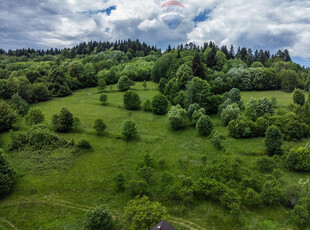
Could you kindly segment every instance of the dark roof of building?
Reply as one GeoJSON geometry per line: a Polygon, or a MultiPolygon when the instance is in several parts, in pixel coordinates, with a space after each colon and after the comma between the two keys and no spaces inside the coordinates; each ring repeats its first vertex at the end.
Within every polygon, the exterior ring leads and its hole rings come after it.
{"type": "Polygon", "coordinates": [[[159,225],[160,226],[160,230],[175,230],[171,225],[164,220],[162,221],[156,225],[152,228],[149,230],[158,230],[159,225]]]}

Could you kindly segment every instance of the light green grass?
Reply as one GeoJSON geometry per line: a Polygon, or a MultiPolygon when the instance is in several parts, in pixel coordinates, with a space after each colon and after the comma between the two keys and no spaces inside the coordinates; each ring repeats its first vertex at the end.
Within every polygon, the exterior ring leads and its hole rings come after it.
{"type": "MultiPolygon", "coordinates": [[[[104,204],[110,207],[120,225],[127,226],[124,217],[124,208],[131,197],[126,193],[116,193],[113,184],[113,179],[119,172],[123,172],[127,180],[139,178],[136,172],[137,162],[141,161],[146,153],[153,157],[155,164],[155,174],[149,189],[153,191],[152,199],[161,200],[156,194],[162,170],[158,164],[158,160],[165,159],[166,163],[165,170],[170,171],[174,176],[187,175],[197,179],[202,163],[202,157],[207,157],[208,162],[220,157],[240,157],[250,169],[257,170],[256,162],[259,157],[264,155],[264,147],[263,138],[243,140],[236,140],[229,137],[226,127],[221,126],[218,116],[211,116],[217,131],[226,138],[223,142],[226,152],[216,151],[208,139],[199,137],[193,127],[175,133],[167,129],[164,116],[159,116],[141,111],[127,111],[123,109],[123,93],[117,92],[114,84],[111,92],[109,86],[106,93],[109,97],[108,104],[104,106],[100,105],[98,89],[93,88],[76,91],[72,96],[61,98],[56,98],[50,101],[33,105],[40,107],[45,115],[47,124],[50,123],[52,115],[59,112],[62,107],[66,107],[81,120],[81,131],[60,135],[69,140],[74,139],[76,142],[83,137],[89,139],[95,151],[73,156],[69,150],[64,151],[58,150],[52,151],[50,155],[36,155],[32,156],[30,151],[12,152],[6,155],[10,163],[17,172],[17,180],[13,194],[0,202],[0,215],[12,221],[18,229],[26,230],[39,229],[63,229],[72,230],[79,229],[85,215],[86,210],[81,210],[81,206],[94,206],[104,204]],[[120,138],[122,121],[133,118],[137,123],[140,137],[138,141],[126,142],[120,138]],[[107,132],[103,137],[98,137],[92,127],[96,118],[103,118],[107,125],[107,132]]],[[[244,214],[239,221],[217,204],[207,201],[197,203],[185,213],[181,213],[178,206],[166,204],[172,216],[178,218],[195,223],[206,229],[291,229],[287,222],[287,214],[285,209],[280,207],[262,207],[254,211],[244,210],[244,214]]],[[[292,95],[276,91],[268,92],[241,92],[245,104],[251,97],[276,96],[280,105],[286,106],[292,95]]],[[[141,82],[132,88],[137,91],[142,101],[150,99],[157,93],[156,84],[148,82],[148,89],[144,90],[141,82]]],[[[285,180],[289,183],[297,183],[298,178],[308,178],[310,174],[298,174],[285,172],[285,180]]],[[[9,133],[0,135],[0,142],[2,147],[6,146],[10,139],[9,133]]],[[[304,140],[300,143],[285,143],[286,148],[303,145],[310,140],[304,140]]],[[[24,127],[23,122],[19,122],[18,127],[24,127]]],[[[181,228],[185,228],[181,223],[176,225],[181,228]]]]}

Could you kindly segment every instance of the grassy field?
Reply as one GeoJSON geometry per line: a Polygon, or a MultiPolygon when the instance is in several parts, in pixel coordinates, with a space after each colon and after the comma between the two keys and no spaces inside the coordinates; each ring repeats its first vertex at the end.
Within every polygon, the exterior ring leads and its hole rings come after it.
{"type": "MultiPolygon", "coordinates": [[[[212,116],[216,131],[226,137],[223,143],[227,151],[223,152],[217,151],[208,139],[199,137],[193,127],[182,131],[174,132],[167,129],[164,116],[159,116],[141,111],[130,112],[123,109],[123,93],[117,92],[115,86],[107,88],[109,99],[107,106],[100,105],[98,89],[93,88],[76,91],[73,95],[65,98],[55,98],[48,102],[36,104],[44,112],[47,124],[50,123],[52,115],[59,112],[62,107],[66,107],[81,120],[81,130],[75,132],[61,135],[66,139],[76,141],[85,137],[90,141],[94,148],[93,152],[77,155],[68,149],[59,149],[45,155],[24,151],[6,153],[6,156],[18,175],[13,194],[0,202],[0,229],[20,229],[25,230],[42,229],[80,229],[86,211],[98,205],[104,204],[110,207],[119,224],[116,229],[122,226],[126,229],[126,224],[124,220],[124,208],[131,197],[126,193],[116,193],[113,184],[113,179],[119,172],[123,172],[127,180],[139,178],[135,170],[137,163],[142,160],[145,154],[151,154],[156,164],[156,169],[154,177],[149,189],[156,191],[162,171],[158,162],[165,160],[166,164],[165,169],[177,177],[181,175],[189,175],[194,178],[198,177],[203,157],[210,161],[219,157],[240,157],[252,170],[257,170],[256,162],[259,157],[264,155],[264,146],[262,138],[243,140],[236,140],[229,137],[226,128],[222,126],[217,116],[212,116]],[[134,119],[138,126],[140,137],[138,141],[129,142],[119,139],[122,122],[128,119],[134,119]],[[108,127],[106,135],[98,137],[92,127],[96,118],[103,118],[108,127]]],[[[293,229],[293,226],[288,225],[286,209],[282,207],[261,207],[254,211],[244,210],[241,218],[237,220],[221,207],[214,202],[198,202],[190,211],[182,214],[182,207],[166,204],[170,214],[169,221],[181,230],[192,229],[293,229]]],[[[265,92],[243,92],[242,97],[246,105],[251,97],[277,97],[280,107],[286,107],[291,100],[291,94],[284,93],[279,91],[269,91],[265,92]]],[[[157,92],[157,87],[155,83],[148,82],[148,89],[144,90],[141,83],[137,83],[133,88],[138,92],[142,101],[152,98],[157,92]]],[[[296,184],[300,178],[309,178],[310,174],[301,174],[285,172],[285,179],[287,183],[296,184]]],[[[2,148],[6,147],[10,140],[9,132],[0,136],[0,143],[2,148]]],[[[285,148],[304,145],[309,139],[301,142],[285,143],[285,148]]],[[[22,120],[17,126],[22,129],[26,128],[22,120]]]]}

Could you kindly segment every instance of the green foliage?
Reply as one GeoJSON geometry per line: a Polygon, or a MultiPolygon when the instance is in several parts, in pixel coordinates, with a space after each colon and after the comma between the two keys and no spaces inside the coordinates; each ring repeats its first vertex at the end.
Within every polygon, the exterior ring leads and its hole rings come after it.
{"type": "Polygon", "coordinates": [[[187,88],[187,94],[188,98],[187,100],[189,104],[193,104],[196,103],[201,107],[205,108],[207,111],[207,109],[209,105],[209,101],[207,100],[210,95],[210,86],[207,81],[201,79],[197,77],[195,77],[188,83],[187,88]]]}
{"type": "Polygon", "coordinates": [[[257,162],[258,168],[259,168],[261,172],[266,173],[271,173],[274,169],[278,168],[278,165],[276,159],[272,157],[264,156],[265,157],[261,157],[257,162]]]}
{"type": "Polygon", "coordinates": [[[134,82],[131,80],[126,76],[121,76],[118,82],[118,86],[117,84],[119,91],[126,91],[130,89],[130,87],[134,85],[134,82]]]}
{"type": "Polygon", "coordinates": [[[191,118],[192,122],[192,125],[196,126],[197,122],[199,119],[201,117],[207,114],[206,113],[206,112],[204,108],[202,108],[200,109],[193,112],[195,113],[193,113],[191,118]]]}
{"type": "Polygon", "coordinates": [[[10,167],[8,163],[5,159],[1,150],[0,153],[0,198],[2,198],[6,196],[11,193],[15,179],[15,172],[10,167]]]}
{"type": "Polygon", "coordinates": [[[108,95],[103,93],[104,94],[100,94],[100,96],[99,100],[100,100],[102,105],[105,105],[107,103],[108,99],[108,95]]]}
{"type": "Polygon", "coordinates": [[[17,119],[17,115],[13,109],[4,101],[0,101],[0,131],[5,131],[11,129],[13,125],[16,121],[17,119]]]}
{"type": "Polygon", "coordinates": [[[125,178],[123,173],[118,173],[116,177],[114,179],[116,188],[118,192],[122,192],[125,191],[125,178]]]}
{"type": "Polygon", "coordinates": [[[83,74],[83,75],[78,78],[79,81],[82,87],[82,88],[87,87],[93,87],[97,85],[98,81],[96,74],[96,72],[95,67],[93,63],[87,63],[84,65],[83,74]]]}
{"type": "Polygon", "coordinates": [[[220,116],[223,124],[227,126],[230,121],[235,120],[239,120],[241,117],[241,112],[239,107],[238,104],[234,103],[230,105],[229,105],[222,111],[220,116]]]}
{"type": "Polygon", "coordinates": [[[84,138],[80,140],[79,141],[76,146],[78,149],[84,150],[88,150],[92,149],[92,147],[89,141],[90,140],[88,140],[84,138]]]}
{"type": "Polygon", "coordinates": [[[275,205],[280,204],[283,198],[283,192],[281,187],[279,181],[275,180],[268,180],[263,184],[261,195],[262,199],[266,205],[275,205]]]}
{"type": "Polygon", "coordinates": [[[237,139],[242,138],[249,138],[255,135],[255,126],[254,122],[250,121],[237,120],[233,120],[229,122],[228,127],[229,132],[230,136],[231,136],[237,139]]]}
{"type": "Polygon", "coordinates": [[[72,130],[73,126],[74,119],[72,113],[66,108],[62,108],[59,114],[57,114],[53,115],[52,122],[52,126],[55,131],[60,132],[69,132],[72,130]]]}
{"type": "Polygon", "coordinates": [[[136,123],[134,121],[128,120],[129,121],[125,121],[122,125],[122,133],[124,136],[126,141],[132,140],[133,139],[137,137],[138,137],[138,132],[136,123]]]}
{"type": "Polygon", "coordinates": [[[166,121],[168,126],[173,130],[178,130],[184,128],[188,125],[188,116],[186,110],[184,109],[179,105],[175,106],[172,106],[166,117],[166,121]]]}
{"type": "Polygon", "coordinates": [[[36,125],[44,122],[45,118],[45,117],[40,108],[36,107],[31,107],[33,108],[30,108],[25,118],[27,126],[28,125],[36,125]]]}
{"type": "Polygon", "coordinates": [[[142,85],[146,91],[147,88],[147,82],[145,81],[143,81],[142,85]]]}
{"type": "Polygon", "coordinates": [[[97,118],[99,119],[96,119],[93,127],[96,131],[97,135],[99,135],[99,136],[103,134],[106,129],[107,126],[106,125],[103,120],[104,119],[97,118]]]}
{"type": "Polygon", "coordinates": [[[309,172],[310,170],[310,152],[309,148],[305,147],[301,147],[296,150],[295,149],[291,149],[289,153],[286,156],[286,163],[287,167],[291,169],[291,170],[309,172]]]}
{"type": "Polygon", "coordinates": [[[151,112],[152,110],[152,105],[150,100],[148,98],[143,104],[142,108],[143,110],[143,111],[147,112],[151,112]]]}
{"type": "Polygon", "coordinates": [[[305,102],[305,94],[302,90],[298,89],[295,89],[293,93],[293,100],[295,104],[303,106],[305,102]]]}
{"type": "Polygon", "coordinates": [[[100,92],[104,91],[105,88],[107,84],[106,85],[106,81],[105,78],[100,78],[98,81],[98,85],[99,91],[102,91],[100,92]]]}
{"type": "Polygon", "coordinates": [[[126,189],[132,197],[147,195],[148,193],[148,185],[146,181],[144,180],[140,180],[134,181],[136,180],[130,180],[128,184],[126,188],[126,189]]]}
{"type": "Polygon", "coordinates": [[[40,125],[36,126],[34,126],[26,132],[12,132],[11,135],[11,142],[9,146],[10,150],[21,149],[22,149],[28,146],[34,149],[41,149],[47,147],[55,148],[66,145],[67,143],[64,139],[60,138],[54,134],[45,127],[40,125]]]}
{"type": "Polygon", "coordinates": [[[159,202],[154,202],[150,201],[148,197],[145,196],[140,198],[138,197],[135,199],[130,201],[125,209],[125,215],[128,221],[131,223],[130,228],[132,230],[140,229],[141,230],[148,230],[154,226],[162,220],[166,219],[167,217],[167,213],[166,208],[162,206],[159,202]]]}
{"type": "Polygon", "coordinates": [[[113,224],[113,220],[112,215],[110,211],[107,207],[103,206],[99,206],[94,209],[87,212],[86,217],[83,223],[83,226],[85,230],[107,230],[112,229],[113,224]]]}
{"type": "Polygon", "coordinates": [[[283,144],[282,137],[282,135],[279,129],[275,126],[271,126],[267,128],[265,142],[266,150],[269,155],[280,154],[282,153],[282,149],[281,148],[283,144]]]}
{"type": "Polygon", "coordinates": [[[11,98],[10,103],[11,107],[21,115],[23,116],[26,115],[29,109],[29,105],[27,101],[26,101],[21,97],[17,94],[14,94],[11,98]]]}
{"type": "Polygon", "coordinates": [[[210,116],[202,115],[198,120],[196,126],[197,131],[200,136],[208,136],[210,135],[212,131],[214,126],[212,122],[209,117],[210,116]]]}
{"type": "Polygon", "coordinates": [[[138,170],[138,175],[142,177],[147,183],[150,183],[151,178],[153,175],[154,169],[150,167],[146,166],[142,166],[144,167],[139,167],[138,170]]]}
{"type": "Polygon", "coordinates": [[[161,78],[159,82],[159,84],[158,89],[160,93],[164,94],[167,82],[167,79],[165,78],[161,78]]]}
{"type": "Polygon", "coordinates": [[[267,114],[273,115],[274,113],[274,108],[272,103],[270,99],[264,97],[258,100],[253,98],[251,98],[247,106],[246,110],[246,114],[251,120],[256,121],[258,118],[267,114]]]}
{"type": "Polygon", "coordinates": [[[217,150],[221,150],[224,149],[224,148],[221,142],[221,138],[218,132],[215,132],[212,137],[211,140],[211,142],[213,145],[217,150]]]}
{"type": "Polygon", "coordinates": [[[296,72],[297,71],[291,70],[282,69],[280,73],[279,72],[279,77],[281,81],[281,86],[282,90],[286,91],[287,92],[292,92],[294,89],[298,87],[298,76],[296,72]]]}
{"type": "Polygon", "coordinates": [[[259,194],[254,190],[250,188],[247,188],[245,192],[244,199],[245,204],[250,207],[256,207],[262,202],[261,199],[260,194],[259,194]]]}
{"type": "Polygon", "coordinates": [[[163,115],[167,113],[168,105],[168,101],[166,97],[162,94],[158,94],[154,96],[152,100],[152,110],[154,114],[156,114],[163,115]]]}
{"type": "Polygon", "coordinates": [[[37,83],[33,84],[33,93],[35,101],[41,102],[39,101],[45,101],[49,100],[51,95],[50,94],[50,93],[47,87],[44,83],[37,83]]]}
{"type": "Polygon", "coordinates": [[[308,197],[300,200],[299,202],[290,213],[291,221],[297,225],[302,229],[303,229],[307,226],[309,226],[310,220],[310,200],[308,197]]]}
{"type": "Polygon", "coordinates": [[[124,95],[123,101],[125,109],[130,110],[139,110],[140,108],[140,103],[141,103],[139,95],[136,92],[132,91],[126,91],[124,95]]]}

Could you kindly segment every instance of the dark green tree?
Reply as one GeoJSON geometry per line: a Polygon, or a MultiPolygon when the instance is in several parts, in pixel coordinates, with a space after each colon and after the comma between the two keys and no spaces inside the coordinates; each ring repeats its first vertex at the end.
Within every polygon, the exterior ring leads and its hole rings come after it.
{"type": "Polygon", "coordinates": [[[168,99],[162,94],[158,94],[154,96],[152,100],[152,109],[154,114],[157,114],[162,115],[167,113],[168,105],[168,99]]]}
{"type": "Polygon", "coordinates": [[[281,148],[283,144],[281,131],[280,130],[278,127],[274,126],[269,126],[267,129],[265,137],[265,142],[266,150],[269,155],[280,154],[282,153],[282,149],[281,148]]]}
{"type": "Polygon", "coordinates": [[[124,95],[123,101],[125,109],[130,110],[138,110],[140,109],[140,105],[141,103],[139,95],[136,92],[132,91],[126,91],[124,95]]]}
{"type": "Polygon", "coordinates": [[[200,136],[208,136],[210,135],[212,131],[214,126],[212,122],[209,117],[210,116],[202,115],[198,120],[196,126],[197,131],[200,136]]]}
{"type": "Polygon", "coordinates": [[[204,79],[206,78],[203,64],[202,64],[200,56],[198,52],[196,52],[194,58],[193,57],[192,67],[193,75],[196,77],[200,77],[198,78],[204,79]]]}
{"type": "Polygon", "coordinates": [[[72,113],[66,108],[62,108],[59,114],[57,114],[53,115],[52,121],[52,125],[55,131],[60,132],[68,132],[72,130],[74,121],[72,113]]]}
{"type": "Polygon", "coordinates": [[[99,206],[94,209],[87,212],[86,217],[83,224],[85,230],[107,230],[112,229],[113,224],[113,220],[112,215],[110,211],[107,207],[103,206],[99,206]]]}
{"type": "Polygon", "coordinates": [[[297,88],[296,88],[293,93],[293,100],[295,104],[303,106],[305,102],[305,93],[301,90],[297,88]]]}

